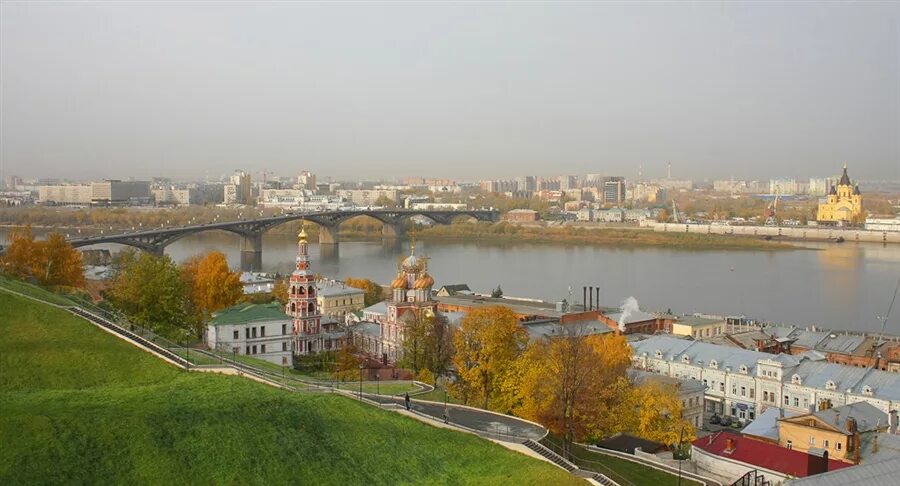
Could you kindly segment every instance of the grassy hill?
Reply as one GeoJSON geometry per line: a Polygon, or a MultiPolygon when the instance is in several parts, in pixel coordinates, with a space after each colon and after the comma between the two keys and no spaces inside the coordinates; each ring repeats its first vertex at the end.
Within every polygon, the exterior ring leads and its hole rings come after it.
{"type": "Polygon", "coordinates": [[[149,483],[232,484],[579,484],[579,480],[550,465],[513,452],[473,436],[436,428],[335,395],[289,393],[240,378],[180,371],[61,310],[0,291],[0,484],[66,483],[139,484],[149,483]]]}

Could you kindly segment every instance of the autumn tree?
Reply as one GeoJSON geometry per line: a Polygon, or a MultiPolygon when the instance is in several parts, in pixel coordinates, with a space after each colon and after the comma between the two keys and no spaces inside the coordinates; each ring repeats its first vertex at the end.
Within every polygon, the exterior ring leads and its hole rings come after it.
{"type": "Polygon", "coordinates": [[[30,227],[13,230],[10,236],[11,243],[0,260],[0,266],[5,273],[20,278],[35,278],[41,285],[79,287],[84,285],[83,265],[81,253],[72,247],[60,233],[50,233],[45,241],[36,241],[30,227]]]}
{"type": "Polygon", "coordinates": [[[119,267],[109,291],[109,296],[114,305],[128,316],[131,321],[164,336],[174,339],[182,339],[191,329],[188,311],[188,288],[177,265],[167,256],[156,256],[149,253],[126,250],[120,253],[119,267]]]}
{"type": "Polygon", "coordinates": [[[341,348],[338,352],[337,360],[335,364],[333,375],[336,380],[342,381],[352,381],[358,379],[360,373],[359,368],[361,361],[358,355],[358,351],[353,343],[352,337],[348,335],[347,344],[341,348]]]}
{"type": "Polygon", "coordinates": [[[287,278],[278,278],[274,284],[272,294],[275,299],[283,305],[287,304],[289,299],[288,290],[289,287],[287,278]]]}
{"type": "Polygon", "coordinates": [[[527,331],[520,325],[515,313],[511,309],[501,306],[492,306],[472,310],[462,320],[461,325],[454,335],[453,343],[456,350],[453,361],[463,385],[455,390],[466,390],[464,396],[456,396],[465,400],[470,398],[477,399],[482,408],[509,411],[504,409],[511,401],[504,393],[504,382],[514,370],[514,364],[524,349],[528,339],[527,331]]]}
{"type": "Polygon", "coordinates": [[[193,330],[196,337],[201,337],[207,321],[214,312],[235,304],[243,294],[243,287],[240,281],[239,273],[230,271],[225,255],[218,251],[212,251],[203,256],[195,256],[185,262],[182,266],[182,275],[189,292],[189,306],[193,319],[193,330]]]}
{"type": "Polygon", "coordinates": [[[374,305],[382,300],[382,287],[376,283],[368,279],[360,279],[349,277],[344,282],[347,286],[364,290],[364,304],[367,306],[374,305]]]}
{"type": "Polygon", "coordinates": [[[588,335],[582,326],[565,328],[562,335],[532,343],[516,365],[521,371],[520,389],[521,405],[516,411],[524,417],[542,423],[553,433],[563,437],[566,452],[573,441],[581,441],[589,436],[597,424],[612,418],[611,410],[617,410],[621,395],[627,388],[626,370],[630,362],[630,351],[624,337],[613,335],[588,335]]]}
{"type": "Polygon", "coordinates": [[[683,432],[683,439],[689,442],[693,440],[696,432],[692,424],[682,417],[682,402],[676,385],[652,379],[646,379],[638,386],[632,388],[631,392],[633,396],[631,400],[635,414],[633,425],[630,427],[634,434],[640,437],[670,445],[678,444],[683,432]]]}
{"type": "Polygon", "coordinates": [[[402,367],[412,370],[416,376],[423,370],[429,370],[434,376],[439,376],[446,372],[449,367],[452,357],[452,333],[445,317],[432,313],[430,309],[416,314],[408,313],[403,316],[404,321],[402,351],[402,357],[398,364],[402,367]]]}

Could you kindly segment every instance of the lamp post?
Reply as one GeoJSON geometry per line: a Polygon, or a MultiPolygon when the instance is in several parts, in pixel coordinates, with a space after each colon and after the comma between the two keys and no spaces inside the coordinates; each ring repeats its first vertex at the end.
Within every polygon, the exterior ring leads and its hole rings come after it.
{"type": "Polygon", "coordinates": [[[360,372],[359,389],[359,399],[361,402],[362,398],[362,387],[363,373],[364,365],[360,364],[359,368],[360,372]]]}
{"type": "Polygon", "coordinates": [[[679,436],[679,441],[678,450],[679,454],[678,465],[678,486],[681,486],[682,476],[683,444],[684,425],[682,425],[679,436]]]}
{"type": "Polygon", "coordinates": [[[375,379],[376,383],[376,394],[378,398],[379,403],[380,405],[380,374],[376,373],[375,379]]]}

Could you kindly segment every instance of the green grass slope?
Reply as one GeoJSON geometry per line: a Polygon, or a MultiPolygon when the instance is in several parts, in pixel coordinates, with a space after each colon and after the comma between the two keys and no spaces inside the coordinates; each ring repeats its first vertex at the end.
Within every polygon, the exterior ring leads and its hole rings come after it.
{"type": "Polygon", "coordinates": [[[437,428],[336,395],[289,393],[241,378],[180,371],[61,310],[0,292],[0,484],[183,484],[577,484],[581,482],[558,468],[513,452],[473,436],[437,428]]]}

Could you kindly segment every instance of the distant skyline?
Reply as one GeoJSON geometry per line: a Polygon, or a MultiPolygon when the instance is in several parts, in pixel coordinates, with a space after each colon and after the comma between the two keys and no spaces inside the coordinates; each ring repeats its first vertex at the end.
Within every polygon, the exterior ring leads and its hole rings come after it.
{"type": "Polygon", "coordinates": [[[640,164],[647,179],[664,177],[670,160],[674,177],[699,180],[825,177],[838,173],[846,160],[853,179],[900,179],[900,3],[654,3],[219,3],[3,2],[0,6],[0,175],[85,179],[166,176],[181,179],[217,178],[236,169],[290,175],[306,169],[333,179],[391,179],[409,176],[471,180],[537,175],[602,173],[636,178],[640,164]]]}

